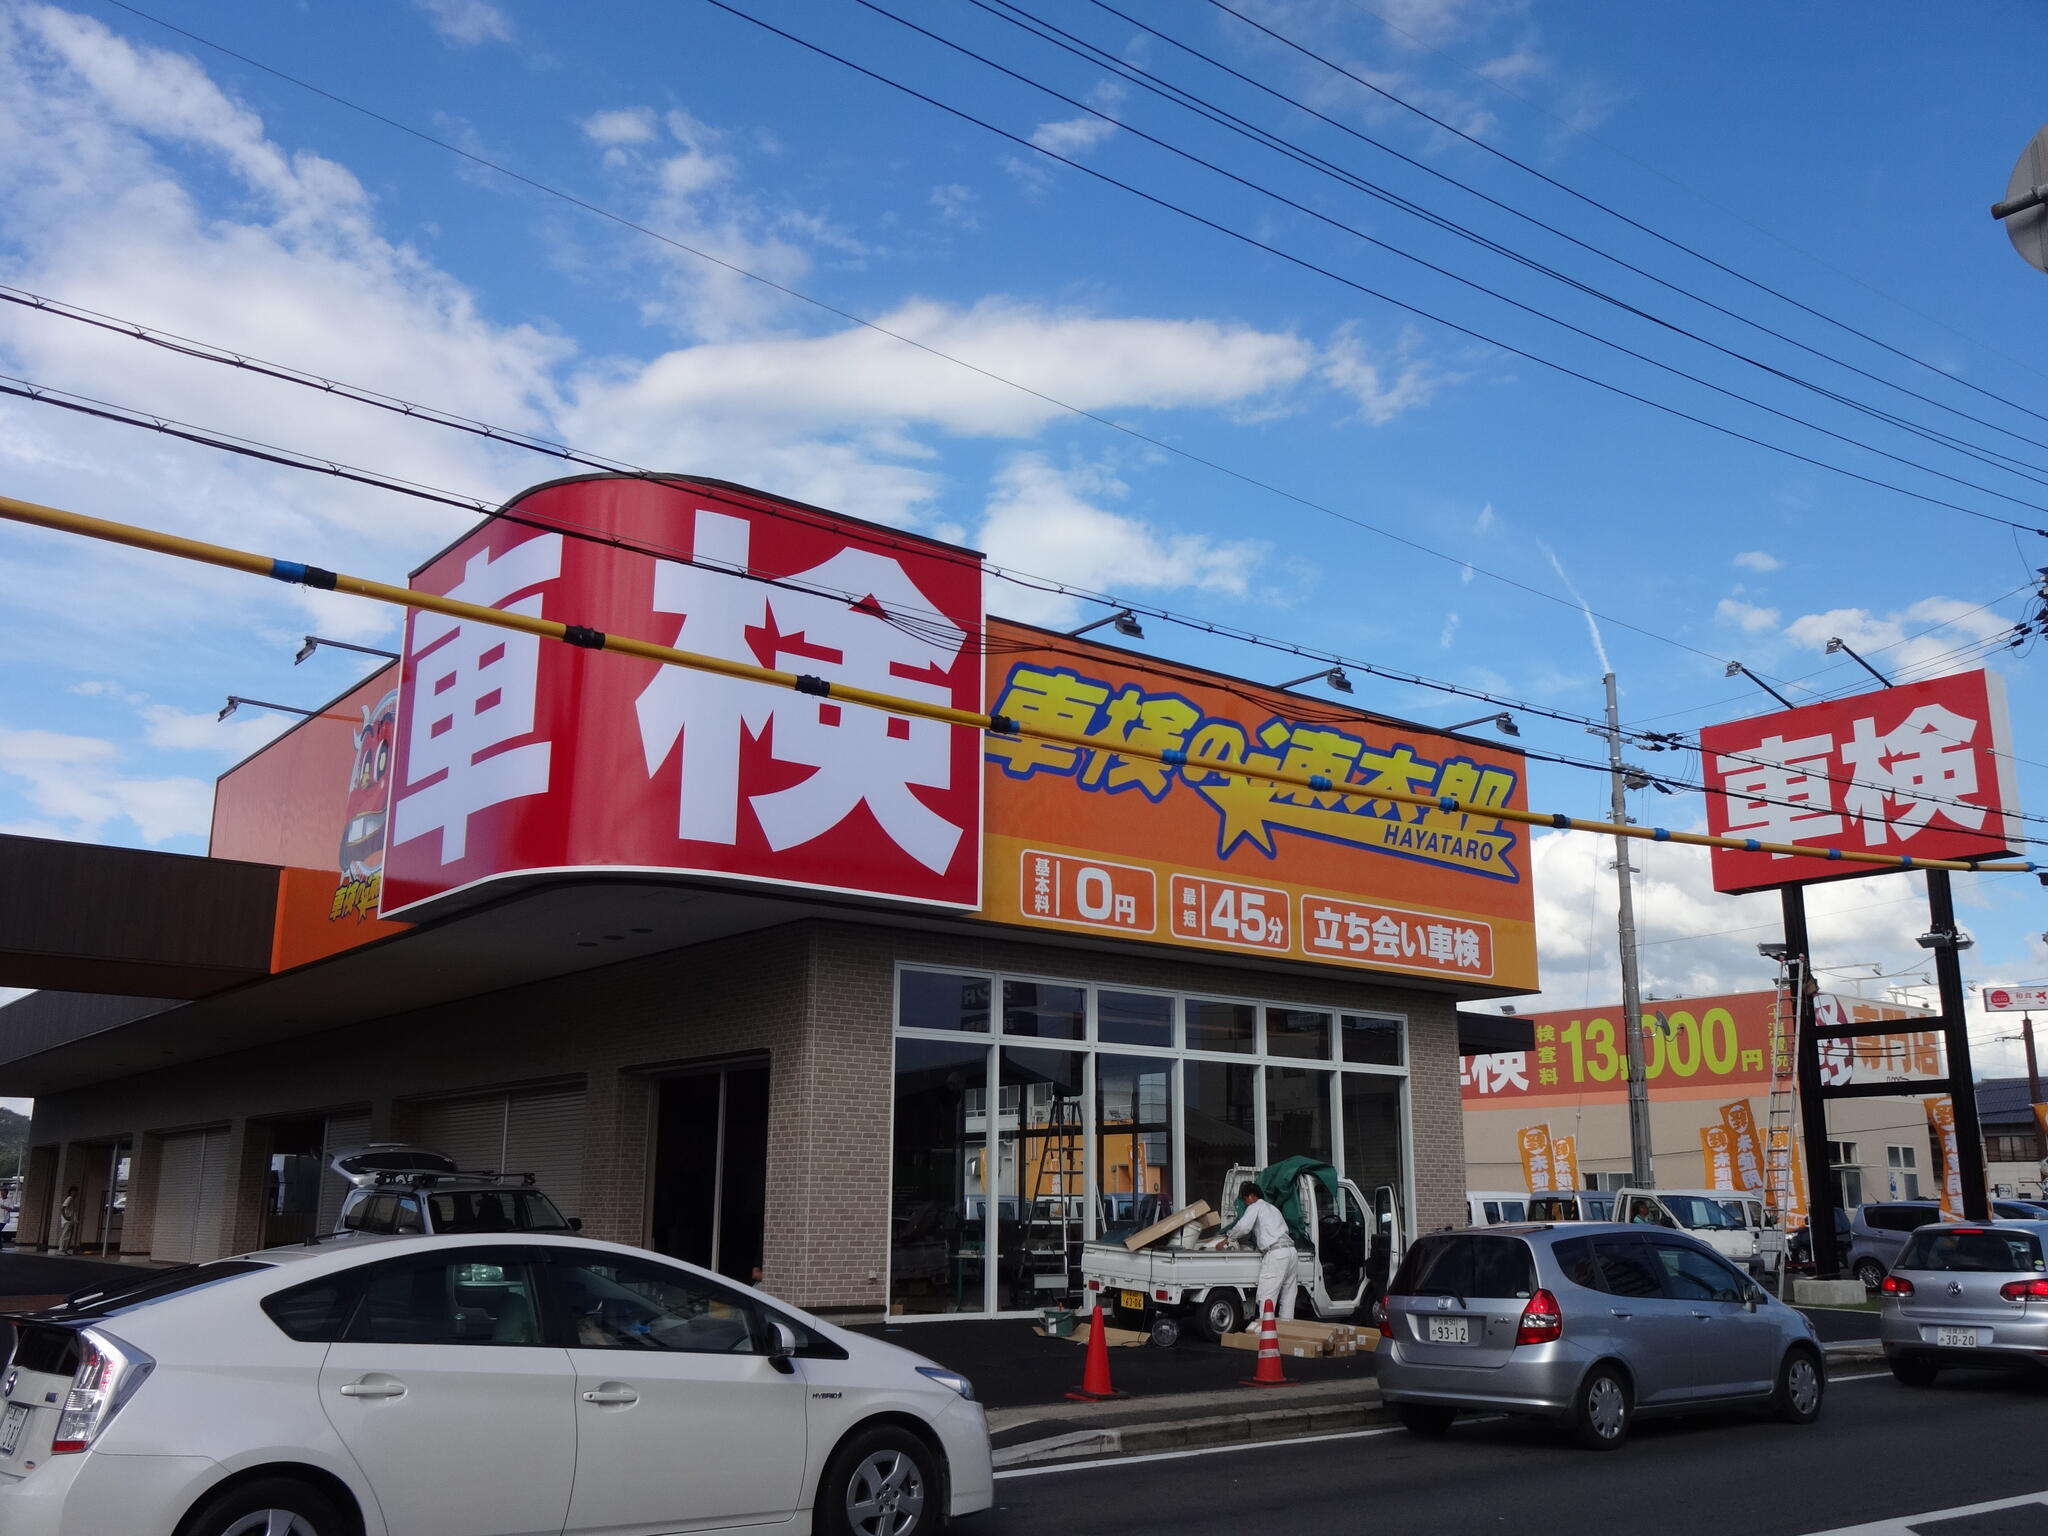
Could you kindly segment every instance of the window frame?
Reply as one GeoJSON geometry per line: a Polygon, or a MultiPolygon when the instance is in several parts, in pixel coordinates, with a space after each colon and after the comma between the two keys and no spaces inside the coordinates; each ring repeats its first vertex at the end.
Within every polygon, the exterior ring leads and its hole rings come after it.
{"type": "MultiPolygon", "coordinates": [[[[1099,1237],[1100,1128],[1096,1114],[1097,1058],[1102,1054],[1156,1057],[1166,1062],[1240,1065],[1254,1069],[1253,1161],[1272,1161],[1265,1076],[1267,1067],[1314,1067],[1325,1070],[1333,1164],[1345,1178],[1344,1073],[1387,1077],[1402,1084],[1397,1112],[1400,1202],[1412,1225],[1415,1198],[1412,1012],[1289,996],[1284,986],[1264,995],[1242,996],[1211,988],[1177,989],[922,959],[898,959],[893,966],[891,999],[892,1103],[894,1042],[901,1040],[970,1043],[985,1050],[978,1089],[995,1111],[984,1115],[990,1128],[1000,1123],[1000,1050],[1009,1046],[1083,1053],[1084,1159],[1084,1241],[1099,1237]],[[903,1025],[904,976],[912,973],[950,977],[988,986],[989,1026],[985,1032],[903,1025]],[[1004,990],[1011,982],[1081,988],[1085,999],[1085,1029],[1079,1039],[1010,1034],[1004,1029],[1004,990]],[[1101,1039],[1100,998],[1106,992],[1168,999],[1172,1029],[1168,1045],[1143,1045],[1101,1039]],[[1250,1009],[1254,1034],[1250,1051],[1201,1050],[1187,1046],[1187,1009],[1191,1003],[1222,1003],[1250,1009]],[[1315,1057],[1274,1055],[1268,1048],[1265,1011],[1270,1008],[1320,1014],[1327,1019],[1325,1055],[1315,1057]],[[1396,1063],[1352,1063],[1344,1058],[1343,1018],[1349,1013],[1393,1025],[1396,1063]]],[[[1176,1066],[1171,1074],[1173,1209],[1216,1194],[1189,1187],[1185,1073],[1176,1066]]],[[[891,1315],[891,1324],[966,1317],[1002,1318],[1037,1315],[1034,1311],[1002,1308],[997,1286],[1003,1256],[993,1247],[985,1253],[982,1305],[975,1311],[891,1315]]],[[[989,1199],[999,1198],[995,1135],[989,1130],[982,1144],[989,1199]]],[[[885,1300],[894,1296],[893,1253],[883,1277],[885,1300]]],[[[893,1183],[896,1151],[892,1108],[889,1158],[893,1183]]]]}
{"type": "Polygon", "coordinates": [[[1659,1258],[1660,1281],[1664,1284],[1664,1299],[1682,1302],[1710,1301],[1725,1304],[1742,1304],[1747,1293],[1747,1283],[1742,1275],[1719,1254],[1702,1244],[1685,1240],[1677,1233],[1662,1234],[1650,1233],[1645,1238],[1653,1253],[1662,1248],[1669,1248],[1689,1254],[1696,1260],[1704,1259],[1710,1268],[1723,1276],[1733,1294],[1729,1296],[1696,1297],[1677,1294],[1670,1284],[1676,1277],[1675,1272],[1659,1258]]]}
{"type": "MultiPolygon", "coordinates": [[[[339,1272],[346,1276],[350,1292],[338,1309],[340,1320],[333,1337],[324,1342],[397,1348],[442,1347],[538,1348],[557,1347],[550,1318],[546,1283],[537,1249],[524,1244],[484,1244],[458,1248],[417,1250],[381,1257],[339,1272]],[[511,1344],[485,1338],[457,1343],[423,1344],[412,1341],[391,1341],[386,1344],[354,1337],[370,1285],[378,1273],[435,1263],[445,1268],[459,1263],[522,1264],[532,1270],[533,1303],[538,1337],[534,1344],[511,1344]]],[[[323,1275],[265,1297],[263,1306],[273,1325],[283,1329],[267,1305],[275,1297],[306,1289],[333,1277],[323,1275]]]]}
{"type": "MultiPolygon", "coordinates": [[[[614,1254],[604,1250],[551,1245],[537,1249],[544,1320],[542,1333],[563,1348],[600,1351],[636,1357],[711,1355],[735,1358],[768,1358],[776,1353],[778,1342],[761,1299],[718,1277],[660,1259],[655,1255],[614,1254]],[[577,1264],[619,1268],[631,1266],[673,1274],[677,1282],[709,1293],[714,1301],[733,1307],[746,1319],[752,1348],[747,1352],[652,1349],[642,1350],[611,1344],[593,1344],[577,1339],[557,1269],[577,1264]]],[[[785,1320],[800,1336],[810,1331],[791,1318],[785,1320]]],[[[813,1353],[808,1358],[847,1358],[841,1349],[837,1354],[813,1353]]]]}

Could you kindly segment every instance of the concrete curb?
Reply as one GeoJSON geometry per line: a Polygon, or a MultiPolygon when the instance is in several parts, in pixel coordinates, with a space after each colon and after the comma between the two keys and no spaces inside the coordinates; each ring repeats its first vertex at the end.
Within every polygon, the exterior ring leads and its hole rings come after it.
{"type": "Polygon", "coordinates": [[[1000,1449],[993,1454],[996,1470],[1088,1458],[1193,1448],[1334,1433],[1396,1421],[1395,1412],[1374,1402],[1316,1407],[1307,1406],[1079,1430],[1000,1449]]]}

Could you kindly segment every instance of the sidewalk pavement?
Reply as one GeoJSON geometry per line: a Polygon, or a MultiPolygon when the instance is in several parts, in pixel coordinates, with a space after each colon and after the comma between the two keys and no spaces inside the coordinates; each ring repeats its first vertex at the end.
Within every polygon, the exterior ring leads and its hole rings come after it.
{"type": "MultiPolygon", "coordinates": [[[[1093,1403],[1063,1403],[993,1408],[988,1414],[997,1470],[1087,1459],[1332,1434],[1397,1422],[1394,1411],[1381,1404],[1377,1384],[1365,1379],[1290,1382],[1288,1386],[1265,1389],[1239,1387],[1093,1403]]],[[[1830,1374],[1849,1372],[1883,1357],[1875,1338],[1829,1342],[1825,1347],[1830,1374]]],[[[1289,1359],[1284,1364],[1291,1378],[1296,1366],[1318,1363],[1289,1359]]]]}

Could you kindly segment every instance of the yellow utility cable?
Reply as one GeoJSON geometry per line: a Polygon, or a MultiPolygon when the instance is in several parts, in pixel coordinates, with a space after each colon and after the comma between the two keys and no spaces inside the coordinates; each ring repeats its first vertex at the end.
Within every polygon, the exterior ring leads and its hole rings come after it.
{"type": "Polygon", "coordinates": [[[994,734],[1078,746],[1163,764],[1327,793],[1344,793],[1441,812],[1641,840],[1790,855],[1827,863],[1849,862],[1898,869],[2041,872],[2044,867],[2026,862],[1976,863],[1842,849],[1825,849],[1608,822],[1387,789],[1367,790],[1328,778],[1278,768],[1251,770],[1241,764],[1182,751],[1151,749],[1110,736],[1016,722],[1002,717],[948,707],[616,635],[581,626],[498,609],[2,496],[0,518],[289,582],[330,590],[684,668],[781,687],[903,715],[971,727],[994,734]]]}

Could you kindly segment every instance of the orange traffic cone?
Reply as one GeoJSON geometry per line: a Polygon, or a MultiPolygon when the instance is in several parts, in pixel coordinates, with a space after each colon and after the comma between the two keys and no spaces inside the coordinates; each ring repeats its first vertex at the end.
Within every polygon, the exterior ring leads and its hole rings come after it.
{"type": "Polygon", "coordinates": [[[1260,1327],[1260,1343],[1254,1377],[1245,1380],[1243,1384],[1264,1387],[1286,1385],[1279,1349],[1277,1324],[1273,1301],[1269,1299],[1263,1303],[1260,1327]]]}
{"type": "Polygon", "coordinates": [[[1099,1302],[1092,1308],[1083,1382],[1080,1388],[1065,1394],[1068,1399],[1078,1401],[1104,1401],[1129,1395],[1113,1389],[1099,1302]]]}

